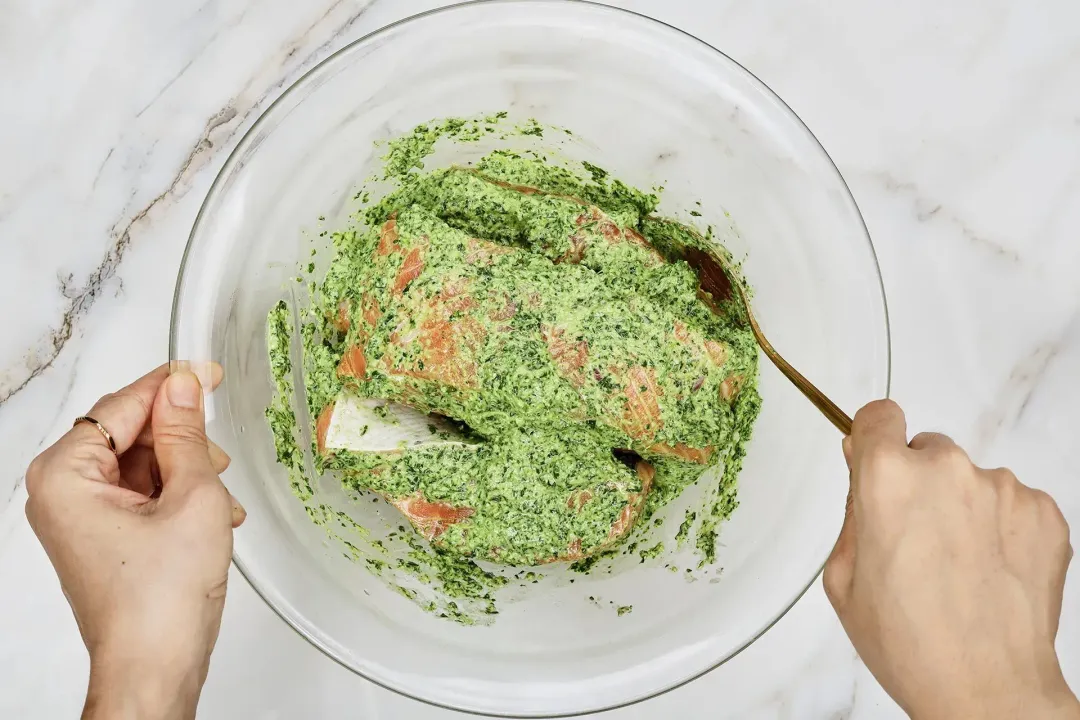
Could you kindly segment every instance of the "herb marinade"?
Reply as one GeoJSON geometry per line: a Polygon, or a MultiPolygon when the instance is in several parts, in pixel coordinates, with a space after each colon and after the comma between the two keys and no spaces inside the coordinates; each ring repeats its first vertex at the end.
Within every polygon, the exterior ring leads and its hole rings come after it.
{"type": "MultiPolygon", "coordinates": [[[[715,558],[716,524],[735,508],[735,480],[761,403],[757,390],[757,348],[739,303],[702,296],[695,273],[683,261],[669,261],[668,247],[709,242],[690,227],[654,215],[659,198],[612,179],[602,170],[586,163],[582,175],[545,161],[540,154],[495,150],[471,166],[424,171],[423,160],[442,136],[468,141],[486,133],[498,117],[484,122],[455,120],[425,125],[389,144],[385,178],[397,182],[397,190],[355,214],[351,226],[332,234],[336,254],[301,327],[305,387],[317,469],[334,471],[349,488],[375,492],[399,508],[440,557],[462,572],[475,560],[522,566],[573,560],[581,566],[620,543],[634,526],[677,497],[710,466],[723,465],[721,486],[702,516],[695,543],[705,563],[715,558]],[[328,450],[322,444],[335,401],[342,392],[393,401],[456,419],[480,440],[478,444],[434,446],[378,454],[328,450]]],[[[280,460],[298,470],[295,420],[289,411],[291,317],[284,303],[271,310],[268,324],[269,350],[280,393],[268,410],[280,460]]],[[[640,553],[643,561],[663,552],[659,542],[640,553]]],[[[695,517],[689,513],[678,537],[682,544],[695,517]]],[[[497,582],[486,582],[472,595],[484,597],[497,582]]],[[[305,482],[293,482],[299,495],[311,494],[305,482]]],[[[523,133],[543,133],[534,122],[523,133]]]]}

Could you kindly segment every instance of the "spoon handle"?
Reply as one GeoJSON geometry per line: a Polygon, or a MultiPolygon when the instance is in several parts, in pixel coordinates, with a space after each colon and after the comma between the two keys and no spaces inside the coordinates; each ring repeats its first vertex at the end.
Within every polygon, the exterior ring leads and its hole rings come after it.
{"type": "Polygon", "coordinates": [[[773,363],[832,423],[844,436],[851,435],[852,419],[820,390],[781,356],[763,334],[751,309],[750,304],[740,283],[733,283],[737,290],[748,317],[752,331],[760,347],[773,363]]]}

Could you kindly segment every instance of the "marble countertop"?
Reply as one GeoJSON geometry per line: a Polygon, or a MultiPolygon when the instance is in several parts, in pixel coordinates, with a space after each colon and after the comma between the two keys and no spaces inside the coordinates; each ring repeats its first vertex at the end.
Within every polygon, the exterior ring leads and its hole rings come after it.
{"type": "MultiPolygon", "coordinates": [[[[875,3],[723,0],[634,0],[618,3],[690,31],[737,59],[777,91],[814,131],[839,166],[863,212],[880,259],[892,317],[893,396],[907,409],[911,428],[940,430],[956,437],[981,465],[1010,465],[1026,483],[1051,491],[1074,527],[1080,529],[1080,381],[1080,119],[1080,4],[1064,0],[875,3]]],[[[53,718],[78,716],[88,665],[78,632],[51,568],[22,516],[24,467],[98,397],[165,359],[173,280],[195,214],[217,170],[247,127],[300,74],[347,42],[400,17],[444,3],[434,0],[177,0],[167,3],[12,0],[0,25],[3,109],[0,117],[0,225],[7,282],[0,286],[0,439],[0,717],[53,718]]],[[[618,718],[886,718],[903,716],[859,662],[817,584],[769,634],[724,667],[673,693],[604,717],[618,718]]],[[[200,718],[443,718],[455,716],[382,691],[338,667],[288,629],[234,572],[220,640],[200,708],[200,718]]],[[[1080,571],[1073,569],[1058,641],[1066,676],[1080,688],[1080,571]]]]}

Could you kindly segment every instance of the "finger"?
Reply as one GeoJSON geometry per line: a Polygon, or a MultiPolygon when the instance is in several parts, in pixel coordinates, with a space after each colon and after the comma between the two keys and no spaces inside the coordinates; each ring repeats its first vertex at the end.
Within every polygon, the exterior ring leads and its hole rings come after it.
{"type": "Polygon", "coordinates": [[[834,606],[838,607],[846,596],[851,586],[856,549],[856,520],[853,510],[853,495],[849,489],[843,524],[836,542],[826,562],[823,580],[826,592],[834,606]]]}
{"type": "Polygon", "coordinates": [[[230,498],[232,506],[232,527],[235,529],[241,526],[246,519],[247,515],[246,511],[244,508],[236,498],[230,494],[230,498]]]}
{"type": "Polygon", "coordinates": [[[955,447],[955,442],[948,436],[943,434],[931,432],[924,432],[917,435],[913,438],[909,444],[910,449],[921,451],[932,450],[936,450],[955,447]]]}
{"type": "MultiPolygon", "coordinates": [[[[147,424],[154,401],[159,389],[169,374],[169,365],[162,365],[120,390],[102,397],[88,413],[110,433],[116,445],[116,453],[120,454],[128,450],[139,438],[147,424]]],[[[94,426],[82,422],[70,432],[94,442],[105,442],[104,438],[94,426]]],[[[206,373],[215,388],[224,376],[220,365],[211,363],[206,373]]]]}
{"type": "Polygon", "coordinates": [[[839,609],[847,595],[852,582],[855,551],[855,536],[856,538],[853,496],[853,489],[850,485],[852,478],[850,471],[851,463],[851,444],[850,437],[845,437],[842,443],[844,454],[849,466],[849,491],[846,499],[844,520],[837,540],[827,560],[823,577],[823,583],[826,593],[835,608],[839,609]]]}
{"type": "Polygon", "coordinates": [[[151,418],[155,456],[161,473],[163,499],[176,495],[206,482],[220,482],[211,460],[205,429],[202,388],[196,375],[187,371],[180,371],[171,375],[163,384],[156,397],[151,418]]]}
{"type": "MultiPolygon", "coordinates": [[[[216,470],[219,474],[228,468],[231,464],[231,457],[217,444],[212,440],[208,439],[207,443],[211,459],[216,470]]],[[[152,428],[148,426],[135,442],[131,449],[142,448],[153,450],[153,433],[152,428]]]]}
{"type": "Polygon", "coordinates": [[[879,400],[870,403],[858,411],[853,421],[851,438],[852,454],[852,466],[858,468],[862,458],[885,449],[907,448],[906,431],[906,420],[903,412],[897,404],[890,400],[879,400]]]}
{"type": "MultiPolygon", "coordinates": [[[[107,394],[97,401],[87,414],[99,422],[112,436],[117,454],[122,453],[129,449],[147,422],[155,395],[168,374],[168,366],[160,366],[129,385],[113,393],[107,394]]],[[[78,433],[87,439],[96,442],[104,441],[103,435],[93,426],[84,423],[76,426],[68,433],[73,435],[78,433]]]]}
{"type": "Polygon", "coordinates": [[[842,439],[842,446],[849,473],[849,490],[846,497],[844,521],[838,539],[830,557],[853,556],[854,552],[854,540],[853,493],[851,468],[852,464],[852,444],[850,435],[842,439]]]}
{"type": "MultiPolygon", "coordinates": [[[[204,388],[209,387],[211,392],[217,388],[223,380],[224,370],[220,364],[214,362],[201,364],[196,374],[204,388]],[[209,385],[205,380],[209,379],[209,385]]],[[[152,429],[147,422],[143,427],[132,444],[153,448],[153,436],[152,429]]],[[[163,369],[168,370],[170,366],[164,365],[154,370],[157,372],[163,369]]],[[[192,364],[177,362],[175,366],[180,367],[192,364]]],[[[155,388],[154,394],[150,400],[151,404],[156,396],[157,388],[155,388]]],[[[165,378],[169,373],[165,371],[165,378]]]]}
{"type": "Polygon", "coordinates": [[[91,490],[101,499],[119,509],[135,512],[146,512],[147,508],[152,507],[153,500],[143,494],[124,487],[108,485],[98,485],[91,490]]]}
{"type": "Polygon", "coordinates": [[[231,457],[219,446],[211,440],[207,440],[208,450],[212,465],[215,471],[219,475],[227,469],[231,463],[231,457]]]}
{"type": "Polygon", "coordinates": [[[170,368],[171,372],[187,371],[195,374],[203,388],[209,388],[210,393],[217,388],[223,377],[224,372],[223,368],[219,363],[208,361],[190,361],[182,360],[170,362],[170,368]]]}

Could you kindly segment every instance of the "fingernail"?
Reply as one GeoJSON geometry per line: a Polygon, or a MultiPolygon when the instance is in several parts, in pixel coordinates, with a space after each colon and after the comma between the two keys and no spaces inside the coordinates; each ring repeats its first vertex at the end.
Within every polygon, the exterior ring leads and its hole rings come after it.
{"type": "Polygon", "coordinates": [[[201,386],[196,376],[188,371],[182,371],[172,374],[168,379],[166,385],[166,392],[169,403],[175,407],[191,409],[199,409],[201,398],[201,386]]]}

